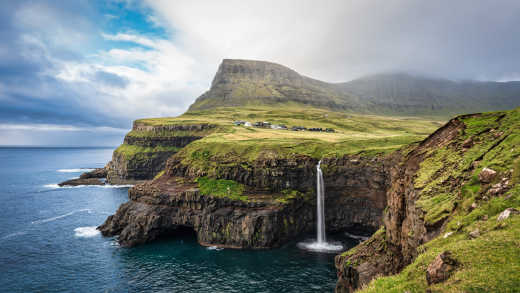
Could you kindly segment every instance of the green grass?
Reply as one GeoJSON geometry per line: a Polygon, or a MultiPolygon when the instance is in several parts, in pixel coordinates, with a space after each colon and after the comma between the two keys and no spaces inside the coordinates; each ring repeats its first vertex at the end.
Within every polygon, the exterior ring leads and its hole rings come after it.
{"type": "Polygon", "coordinates": [[[207,177],[201,177],[196,179],[196,181],[198,184],[200,192],[203,195],[219,197],[226,197],[235,200],[247,201],[248,197],[245,195],[243,195],[244,189],[244,185],[240,184],[235,181],[231,180],[215,179],[207,177]]]}
{"type": "MultiPolygon", "coordinates": [[[[197,168],[209,176],[218,177],[218,167],[235,164],[250,165],[256,160],[263,158],[290,158],[300,155],[305,155],[315,158],[342,156],[346,154],[360,154],[367,156],[391,152],[405,145],[421,140],[439,126],[443,121],[408,117],[392,117],[368,115],[355,115],[302,106],[295,104],[277,108],[263,106],[251,107],[220,108],[201,111],[190,111],[178,117],[154,118],[136,120],[137,124],[157,127],[153,130],[145,131],[134,130],[127,134],[129,137],[156,138],[190,136],[204,137],[179,150],[174,150],[183,163],[197,168]],[[294,126],[329,128],[335,129],[334,133],[264,129],[232,125],[234,120],[257,121],[268,121],[274,124],[284,124],[289,127],[294,126]],[[169,126],[182,125],[199,125],[202,124],[212,124],[214,128],[197,131],[187,131],[167,130],[169,126]]],[[[163,151],[168,147],[146,148],[122,145],[117,151],[129,158],[140,152],[149,154],[154,151],[163,151]]]]}
{"type": "Polygon", "coordinates": [[[175,147],[158,146],[156,147],[145,147],[133,145],[122,144],[114,151],[117,153],[122,155],[127,159],[131,159],[141,154],[153,153],[164,152],[175,152],[179,151],[179,148],[175,147]]]}

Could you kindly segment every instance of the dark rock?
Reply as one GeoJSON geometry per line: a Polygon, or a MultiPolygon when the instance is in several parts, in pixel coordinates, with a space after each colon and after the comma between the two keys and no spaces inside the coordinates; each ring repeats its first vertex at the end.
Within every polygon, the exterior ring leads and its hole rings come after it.
{"type": "Polygon", "coordinates": [[[107,170],[104,168],[97,168],[92,171],[88,172],[86,172],[80,175],[80,179],[97,178],[106,178],[107,176],[107,170]]]}
{"type": "Polygon", "coordinates": [[[451,257],[451,252],[447,251],[444,251],[435,258],[433,262],[429,264],[426,273],[426,279],[429,285],[441,282],[447,279],[455,269],[457,265],[457,261],[451,257]]]}
{"type": "Polygon", "coordinates": [[[478,175],[480,182],[485,183],[489,183],[496,177],[497,173],[497,172],[489,168],[483,168],[483,169],[478,175]]]}
{"type": "Polygon", "coordinates": [[[68,180],[58,184],[60,186],[70,186],[89,185],[105,185],[105,183],[101,180],[98,178],[88,178],[84,179],[80,178],[78,179],[74,179],[68,180]]]}
{"type": "Polygon", "coordinates": [[[465,148],[471,148],[473,146],[473,142],[472,138],[470,138],[466,139],[462,144],[462,147],[465,148]]]}

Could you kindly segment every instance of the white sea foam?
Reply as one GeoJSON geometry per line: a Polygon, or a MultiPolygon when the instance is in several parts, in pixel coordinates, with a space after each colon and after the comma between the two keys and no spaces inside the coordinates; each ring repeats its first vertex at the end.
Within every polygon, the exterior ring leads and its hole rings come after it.
{"type": "Polygon", "coordinates": [[[3,240],[11,238],[18,236],[24,235],[28,233],[27,232],[21,231],[17,232],[16,232],[8,234],[0,238],[1,239],[3,240]]]}
{"type": "Polygon", "coordinates": [[[224,248],[216,246],[210,246],[206,248],[209,250],[214,250],[219,251],[224,249],[224,248]]]}
{"type": "Polygon", "coordinates": [[[54,189],[59,189],[78,188],[87,188],[85,187],[92,188],[129,188],[135,186],[130,184],[126,185],[112,185],[108,184],[104,185],[87,185],[67,186],[60,186],[57,184],[47,184],[42,187],[54,189]]]}
{"type": "Polygon", "coordinates": [[[74,229],[75,235],[77,237],[83,238],[87,238],[94,237],[100,234],[100,231],[96,229],[96,226],[88,226],[84,227],[79,227],[74,229]]]}
{"type": "Polygon", "coordinates": [[[368,239],[369,239],[369,237],[360,235],[357,235],[351,234],[347,232],[345,232],[345,235],[349,237],[350,238],[356,239],[357,240],[364,241],[368,239]]]}
{"type": "Polygon", "coordinates": [[[296,245],[301,249],[318,252],[335,252],[340,251],[343,249],[343,245],[339,243],[333,242],[301,242],[296,245]]]}
{"type": "Polygon", "coordinates": [[[75,169],[61,169],[57,170],[57,172],[64,173],[72,173],[89,172],[93,171],[96,169],[84,168],[79,168],[75,169]]]}
{"type": "Polygon", "coordinates": [[[45,219],[33,221],[32,220],[31,224],[40,224],[50,222],[64,218],[80,212],[86,212],[91,213],[91,210],[89,209],[80,209],[82,210],[77,210],[61,215],[45,219]]]}

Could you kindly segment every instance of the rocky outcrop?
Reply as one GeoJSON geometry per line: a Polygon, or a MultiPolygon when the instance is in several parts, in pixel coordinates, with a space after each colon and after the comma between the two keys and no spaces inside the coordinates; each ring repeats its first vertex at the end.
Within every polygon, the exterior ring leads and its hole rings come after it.
{"type": "Polygon", "coordinates": [[[75,179],[71,179],[58,184],[58,186],[62,187],[65,186],[73,186],[92,185],[105,185],[105,182],[101,180],[98,178],[79,178],[75,179]]]}
{"type": "Polygon", "coordinates": [[[141,183],[147,180],[153,179],[153,177],[163,169],[168,158],[176,152],[174,151],[144,151],[131,156],[116,150],[113,154],[112,160],[107,165],[108,172],[107,173],[107,182],[111,184],[134,184],[141,183]]]}
{"type": "Polygon", "coordinates": [[[79,178],[71,179],[58,184],[58,186],[70,186],[91,185],[103,185],[105,184],[105,180],[101,180],[106,178],[107,174],[107,172],[106,168],[97,168],[93,170],[88,172],[82,173],[79,178]]]}
{"type": "Polygon", "coordinates": [[[213,245],[232,248],[267,248],[279,246],[302,232],[310,230],[313,220],[313,214],[309,206],[301,198],[284,204],[269,200],[261,200],[246,202],[227,198],[201,195],[195,185],[175,183],[176,179],[164,176],[158,180],[135,186],[129,192],[130,201],[122,205],[115,215],[109,217],[99,229],[105,236],[119,235],[118,239],[121,245],[132,246],[152,241],[158,238],[174,234],[181,227],[189,227],[196,232],[199,243],[206,245],[213,245]]]}
{"type": "Polygon", "coordinates": [[[441,282],[447,279],[454,270],[457,265],[457,261],[452,257],[450,251],[444,251],[436,257],[432,263],[428,266],[426,274],[426,279],[428,284],[432,284],[441,282]]]}

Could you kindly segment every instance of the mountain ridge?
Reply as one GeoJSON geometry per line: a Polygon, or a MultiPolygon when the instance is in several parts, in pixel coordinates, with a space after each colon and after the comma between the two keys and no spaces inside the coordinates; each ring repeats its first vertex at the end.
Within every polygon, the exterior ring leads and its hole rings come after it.
{"type": "Polygon", "coordinates": [[[238,59],[224,59],[219,67],[209,90],[200,96],[190,107],[188,111],[205,110],[220,107],[275,105],[290,103],[333,110],[368,114],[401,115],[451,116],[464,113],[503,110],[520,106],[520,81],[505,82],[455,81],[413,75],[406,73],[383,73],[366,76],[346,82],[330,83],[305,76],[285,66],[272,62],[238,59]]]}

